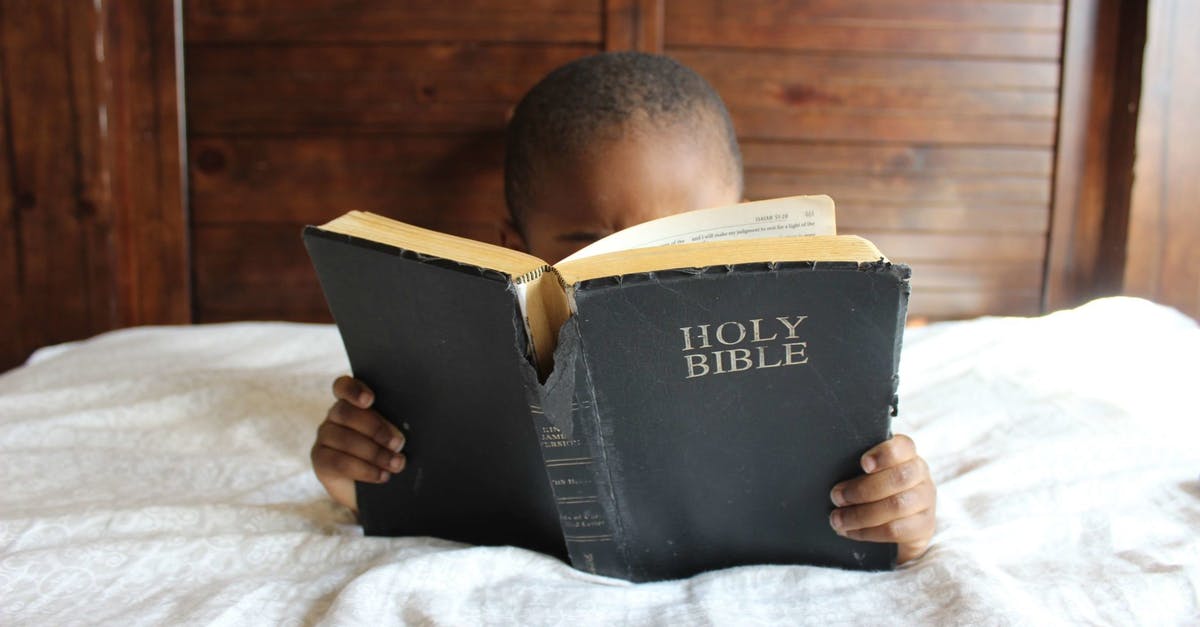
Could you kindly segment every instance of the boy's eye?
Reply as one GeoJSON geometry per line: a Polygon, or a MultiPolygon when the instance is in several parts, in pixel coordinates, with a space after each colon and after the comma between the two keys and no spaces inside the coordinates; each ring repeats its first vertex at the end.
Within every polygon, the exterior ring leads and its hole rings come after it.
{"type": "Polygon", "coordinates": [[[569,242],[594,242],[606,236],[606,234],[586,231],[578,231],[561,234],[556,238],[560,241],[569,242]]]}

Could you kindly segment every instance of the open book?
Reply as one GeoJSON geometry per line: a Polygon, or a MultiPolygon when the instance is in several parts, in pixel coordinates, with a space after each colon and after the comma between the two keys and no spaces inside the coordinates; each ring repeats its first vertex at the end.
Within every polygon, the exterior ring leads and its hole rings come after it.
{"type": "Polygon", "coordinates": [[[830,487],[858,473],[858,455],[890,436],[899,351],[908,295],[908,268],[891,263],[865,238],[835,235],[834,205],[827,196],[780,199],[691,212],[649,222],[609,236],[553,265],[525,253],[435,232],[357,211],[305,231],[305,240],[356,374],[376,391],[376,409],[407,433],[407,469],[384,485],[358,484],[359,514],[367,534],[431,534],[474,543],[519,545],[567,557],[577,568],[633,580],[663,579],[746,563],[815,563],[860,568],[887,568],[895,561],[895,545],[860,543],[837,536],[828,526],[830,487]]]}
{"type": "Polygon", "coordinates": [[[352,211],[320,227],[324,231],[389,244],[408,251],[502,272],[513,282],[530,337],[530,351],[545,377],[551,368],[557,332],[570,313],[572,286],[586,280],[689,266],[698,267],[757,261],[836,260],[874,261],[884,257],[870,242],[856,237],[837,237],[834,203],[827,195],[782,198],[686,212],[636,225],[595,242],[553,265],[536,257],[514,250],[431,231],[366,212],[352,211]],[[806,236],[824,236],[816,240],[800,241],[791,238],[806,236]]]}

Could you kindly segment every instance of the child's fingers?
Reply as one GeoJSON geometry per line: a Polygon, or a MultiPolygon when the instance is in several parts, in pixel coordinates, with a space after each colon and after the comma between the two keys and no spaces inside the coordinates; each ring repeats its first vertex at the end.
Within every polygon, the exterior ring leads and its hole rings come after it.
{"type": "Polygon", "coordinates": [[[386,449],[362,434],[346,427],[330,422],[324,422],[319,429],[317,442],[321,445],[337,450],[373,464],[380,469],[394,473],[402,470],[406,461],[404,455],[386,449]]]}
{"type": "Polygon", "coordinates": [[[356,407],[345,400],[339,400],[330,409],[327,415],[328,421],[348,428],[358,432],[391,451],[398,452],[404,447],[405,438],[402,432],[386,420],[377,412],[356,407]]]}
{"type": "Polygon", "coordinates": [[[900,545],[899,562],[904,562],[921,554],[932,537],[935,524],[935,516],[932,508],[900,519],[894,520],[872,527],[848,531],[842,534],[851,539],[870,542],[892,542],[900,545]]]}
{"type": "Polygon", "coordinates": [[[356,457],[326,446],[319,444],[314,447],[312,454],[313,463],[319,477],[324,474],[331,474],[369,483],[381,483],[387,481],[391,475],[388,471],[380,469],[374,465],[356,457]]]}
{"type": "Polygon", "coordinates": [[[333,394],[337,399],[344,400],[360,408],[365,409],[369,408],[374,400],[374,395],[371,389],[360,381],[348,376],[340,376],[333,382],[333,394]]]}
{"type": "Polygon", "coordinates": [[[911,488],[891,495],[881,500],[869,503],[837,508],[830,515],[831,526],[840,534],[847,536],[847,532],[875,527],[902,519],[932,508],[935,502],[936,492],[930,481],[924,481],[911,488]]]}
{"type": "Polygon", "coordinates": [[[864,471],[869,474],[885,468],[889,468],[909,460],[917,456],[915,444],[912,439],[905,435],[899,434],[869,450],[860,457],[860,464],[864,471]]]}
{"type": "Polygon", "coordinates": [[[843,506],[875,502],[914,487],[918,484],[929,479],[929,472],[925,461],[919,456],[899,464],[837,484],[831,491],[831,499],[836,506],[843,506]]]}

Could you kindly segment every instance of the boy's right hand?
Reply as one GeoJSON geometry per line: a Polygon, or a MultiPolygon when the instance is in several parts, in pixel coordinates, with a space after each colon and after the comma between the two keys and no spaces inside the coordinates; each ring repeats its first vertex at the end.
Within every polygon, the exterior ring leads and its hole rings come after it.
{"type": "Polygon", "coordinates": [[[311,451],[311,459],[315,474],[334,500],[357,512],[355,481],[370,483],[382,483],[405,468],[406,458],[401,452],[405,441],[404,435],[377,412],[370,408],[374,400],[374,394],[365,384],[348,376],[341,376],[333,382],[333,393],[337,400],[328,411],[325,419],[319,426],[316,440],[311,451]]]}

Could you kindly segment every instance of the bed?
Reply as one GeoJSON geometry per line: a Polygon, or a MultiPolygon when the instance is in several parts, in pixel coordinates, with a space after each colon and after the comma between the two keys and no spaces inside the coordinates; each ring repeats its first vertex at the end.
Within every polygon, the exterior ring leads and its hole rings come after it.
{"type": "Polygon", "coordinates": [[[41,350],[24,365],[0,377],[0,624],[122,623],[697,624],[826,623],[1195,623],[1200,620],[1200,410],[1197,405],[1200,328],[1181,313],[1143,300],[1114,297],[1038,318],[984,318],[909,329],[904,342],[898,431],[913,435],[939,486],[939,526],[927,555],[893,572],[868,573],[799,566],[753,566],[703,574],[687,580],[635,585],[578,572],[552,558],[509,547],[474,547],[432,538],[365,538],[348,512],[330,502],[311,472],[307,455],[318,423],[330,402],[329,382],[348,369],[335,328],[324,325],[258,323],[132,328],[41,350]]]}

